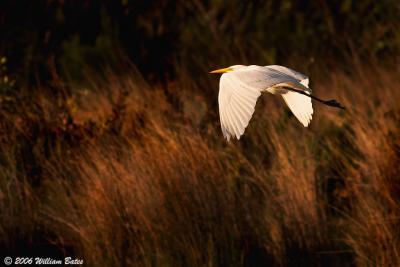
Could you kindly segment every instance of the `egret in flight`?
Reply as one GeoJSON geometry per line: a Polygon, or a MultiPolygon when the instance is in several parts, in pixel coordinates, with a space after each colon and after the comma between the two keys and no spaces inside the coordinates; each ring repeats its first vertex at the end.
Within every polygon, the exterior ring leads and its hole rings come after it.
{"type": "Polygon", "coordinates": [[[252,65],[248,66],[240,65],[235,65],[230,67],[212,71],[209,73],[223,73],[220,79],[219,92],[218,98],[221,127],[224,136],[228,141],[232,137],[239,139],[244,132],[254,112],[257,99],[264,92],[281,95],[288,106],[296,118],[306,127],[308,126],[311,121],[313,112],[311,98],[330,106],[345,109],[337,100],[322,100],[312,95],[309,86],[309,78],[303,74],[283,66],[276,65],[264,66],[260,66],[252,65]]]}

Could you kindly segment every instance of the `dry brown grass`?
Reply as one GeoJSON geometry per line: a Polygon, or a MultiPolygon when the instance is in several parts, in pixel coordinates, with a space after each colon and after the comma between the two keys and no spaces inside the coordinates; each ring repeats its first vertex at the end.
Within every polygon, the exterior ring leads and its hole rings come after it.
{"type": "MultiPolygon", "coordinates": [[[[399,69],[355,65],[355,71],[349,74],[336,69],[327,77],[322,70],[313,70],[315,92],[322,97],[339,99],[348,109],[342,112],[315,104],[315,117],[310,128],[304,129],[287,110],[279,97],[265,96],[259,103],[254,117],[242,140],[226,143],[220,133],[215,94],[210,99],[189,80],[167,85],[167,89],[151,88],[134,71],[124,76],[108,73],[106,81],[95,82],[66,94],[47,94],[41,91],[25,100],[22,96],[1,111],[0,186],[0,245],[5,254],[42,254],[76,256],[93,266],[400,266],[399,242],[400,112],[399,69]]],[[[217,90],[216,81],[202,81],[211,84],[217,90]]]]}

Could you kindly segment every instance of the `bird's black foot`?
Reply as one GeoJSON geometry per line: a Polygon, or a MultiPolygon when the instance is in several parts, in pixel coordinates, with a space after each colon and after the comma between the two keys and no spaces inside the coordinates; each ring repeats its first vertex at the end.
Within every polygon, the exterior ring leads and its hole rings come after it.
{"type": "Polygon", "coordinates": [[[333,99],[331,100],[324,101],[324,104],[334,107],[342,109],[345,109],[345,107],[343,106],[337,101],[333,99]]]}

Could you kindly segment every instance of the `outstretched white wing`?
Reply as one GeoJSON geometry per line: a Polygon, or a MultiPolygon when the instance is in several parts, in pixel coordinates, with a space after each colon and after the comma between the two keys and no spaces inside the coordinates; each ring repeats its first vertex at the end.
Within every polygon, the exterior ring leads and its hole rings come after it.
{"type": "Polygon", "coordinates": [[[242,81],[237,76],[232,73],[226,73],[221,76],[220,83],[220,87],[218,99],[221,127],[224,136],[229,142],[230,136],[235,136],[239,139],[247,126],[254,112],[255,108],[256,102],[261,93],[261,90],[255,87],[250,86],[242,81]]]}
{"type": "Polygon", "coordinates": [[[273,69],[281,72],[293,77],[294,78],[300,81],[301,84],[308,88],[309,86],[309,78],[305,75],[289,68],[283,66],[277,65],[271,65],[267,66],[264,67],[268,68],[273,69]]]}
{"type": "MultiPolygon", "coordinates": [[[[307,127],[311,121],[312,117],[313,111],[311,100],[311,98],[301,94],[292,91],[288,91],[287,93],[281,95],[286,103],[292,112],[298,120],[302,123],[304,127],[307,127]]],[[[308,93],[310,92],[306,91],[304,92],[308,93]]]]}
{"type": "Polygon", "coordinates": [[[221,76],[220,83],[219,98],[218,96],[221,126],[224,137],[228,140],[235,135],[238,140],[244,132],[254,112],[257,100],[263,90],[275,85],[282,83],[299,84],[301,79],[272,68],[256,66],[249,66],[241,69],[225,73],[221,76]]]}
{"type": "MultiPolygon", "coordinates": [[[[304,127],[307,127],[311,121],[313,112],[311,98],[301,94],[292,91],[288,91],[288,92],[282,95],[284,100],[292,112],[298,120],[302,123],[304,127]]],[[[266,66],[266,68],[274,69],[281,72],[291,76],[299,80],[300,84],[304,85],[306,87],[299,88],[295,85],[296,89],[304,89],[304,92],[309,94],[312,91],[308,88],[309,82],[308,77],[298,72],[283,66],[275,65],[266,66]]]]}

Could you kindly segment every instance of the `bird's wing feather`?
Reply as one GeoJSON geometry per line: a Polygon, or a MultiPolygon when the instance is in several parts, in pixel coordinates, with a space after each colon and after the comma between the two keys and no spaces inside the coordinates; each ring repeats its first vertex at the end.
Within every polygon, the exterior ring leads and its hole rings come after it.
{"type": "Polygon", "coordinates": [[[222,74],[220,81],[220,88],[218,97],[221,126],[224,137],[228,140],[232,137],[236,136],[237,140],[243,134],[254,112],[257,100],[263,90],[280,83],[284,83],[287,82],[292,84],[299,83],[300,80],[274,69],[267,69],[263,67],[255,66],[249,66],[244,70],[234,71],[222,74]]]}
{"type": "MultiPolygon", "coordinates": [[[[311,98],[301,94],[292,91],[288,91],[288,92],[282,95],[284,100],[292,112],[298,120],[302,123],[304,127],[307,127],[311,121],[313,112],[311,98]]],[[[284,84],[297,89],[303,90],[306,93],[310,94],[311,90],[309,87],[309,78],[305,75],[289,68],[283,66],[275,65],[265,66],[265,67],[279,71],[288,75],[298,80],[301,85],[288,83],[284,84]]]]}
{"type": "Polygon", "coordinates": [[[309,78],[305,75],[294,70],[283,66],[277,65],[268,65],[270,66],[265,66],[265,68],[273,69],[291,76],[296,79],[302,84],[307,87],[309,87],[309,78]]]}
{"type": "Polygon", "coordinates": [[[256,102],[261,93],[261,91],[251,87],[246,86],[246,84],[241,82],[234,75],[226,74],[222,74],[220,82],[220,89],[218,98],[220,115],[221,127],[225,138],[229,139],[234,136],[235,136],[239,139],[247,126],[254,112],[256,102]]]}
{"type": "MultiPolygon", "coordinates": [[[[292,112],[298,120],[302,123],[304,127],[307,127],[311,121],[313,112],[312,104],[311,102],[311,98],[293,91],[289,91],[286,93],[281,95],[286,103],[292,112]]],[[[308,93],[307,91],[304,92],[308,93]]]]}

